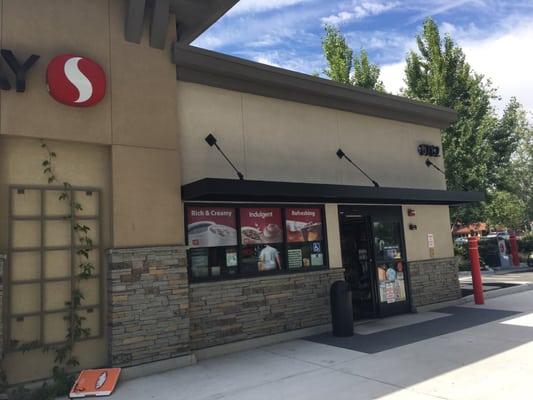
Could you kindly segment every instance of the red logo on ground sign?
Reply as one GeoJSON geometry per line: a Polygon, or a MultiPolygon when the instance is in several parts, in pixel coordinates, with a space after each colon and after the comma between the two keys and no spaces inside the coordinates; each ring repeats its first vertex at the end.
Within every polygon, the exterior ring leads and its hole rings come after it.
{"type": "Polygon", "coordinates": [[[66,105],[78,107],[89,107],[94,105],[101,101],[105,95],[106,87],[106,78],[105,73],[100,65],[88,58],[69,54],[56,56],[47,67],[47,83],[49,92],[54,99],[66,105]]]}

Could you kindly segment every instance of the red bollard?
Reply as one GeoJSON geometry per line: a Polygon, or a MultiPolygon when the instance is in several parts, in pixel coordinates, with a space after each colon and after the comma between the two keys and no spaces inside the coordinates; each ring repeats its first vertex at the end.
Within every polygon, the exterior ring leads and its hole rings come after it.
{"type": "Polygon", "coordinates": [[[474,295],[475,304],[480,305],[484,304],[484,299],[482,279],[481,275],[479,254],[478,247],[478,237],[468,237],[469,250],[469,254],[471,263],[471,270],[472,280],[474,295]]]}
{"type": "Polygon", "coordinates": [[[510,243],[512,259],[512,262],[513,266],[518,267],[520,266],[520,261],[518,251],[518,246],[517,239],[515,234],[511,234],[509,239],[510,243]]]}

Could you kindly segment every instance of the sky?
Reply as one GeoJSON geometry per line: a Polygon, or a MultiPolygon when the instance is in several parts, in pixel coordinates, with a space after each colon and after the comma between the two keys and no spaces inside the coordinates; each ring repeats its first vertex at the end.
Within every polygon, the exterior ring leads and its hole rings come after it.
{"type": "Polygon", "coordinates": [[[242,0],[192,44],[195,46],[304,73],[323,73],[326,63],[320,46],[324,23],[335,24],[345,35],[349,45],[356,51],[365,48],[371,61],[381,66],[381,77],[388,92],[398,94],[403,86],[405,57],[409,50],[416,49],[415,35],[420,32],[424,19],[430,17],[435,19],[443,33],[448,33],[463,48],[468,61],[475,71],[489,78],[497,89],[501,99],[495,102],[494,107],[501,112],[510,98],[515,95],[529,112],[533,113],[533,0],[242,0]]]}

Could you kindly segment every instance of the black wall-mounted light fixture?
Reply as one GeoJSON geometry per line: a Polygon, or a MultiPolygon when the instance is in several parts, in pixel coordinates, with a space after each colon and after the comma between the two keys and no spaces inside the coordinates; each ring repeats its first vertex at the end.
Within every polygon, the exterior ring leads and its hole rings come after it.
{"type": "Polygon", "coordinates": [[[205,140],[210,147],[214,147],[222,154],[225,159],[231,166],[233,168],[237,175],[240,180],[244,180],[244,176],[235,166],[232,162],[226,155],[219,146],[215,137],[212,133],[209,133],[205,140]]]}
{"type": "MultiPolygon", "coordinates": [[[[426,158],[425,164],[428,168],[432,167],[438,171],[443,175],[446,177],[445,172],[440,168],[436,165],[428,158],[427,160],[426,158]]],[[[465,186],[461,184],[460,186],[466,191],[469,191],[469,189],[465,187],[465,186]]]]}
{"type": "Polygon", "coordinates": [[[337,157],[340,159],[345,158],[349,163],[355,167],[367,178],[371,181],[376,188],[380,188],[380,185],[374,180],[364,171],[356,164],[344,153],[342,149],[339,148],[336,153],[337,157]]]}

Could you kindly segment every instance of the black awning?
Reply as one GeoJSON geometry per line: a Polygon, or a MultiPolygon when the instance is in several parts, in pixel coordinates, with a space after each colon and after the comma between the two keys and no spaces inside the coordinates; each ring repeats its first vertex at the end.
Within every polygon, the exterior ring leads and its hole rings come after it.
{"type": "Polygon", "coordinates": [[[459,192],[455,191],[401,188],[358,186],[326,184],[279,182],[205,178],[182,186],[182,200],[187,201],[197,201],[282,202],[345,203],[394,204],[432,204],[449,205],[477,202],[485,200],[485,194],[481,192],[459,192]]]}

